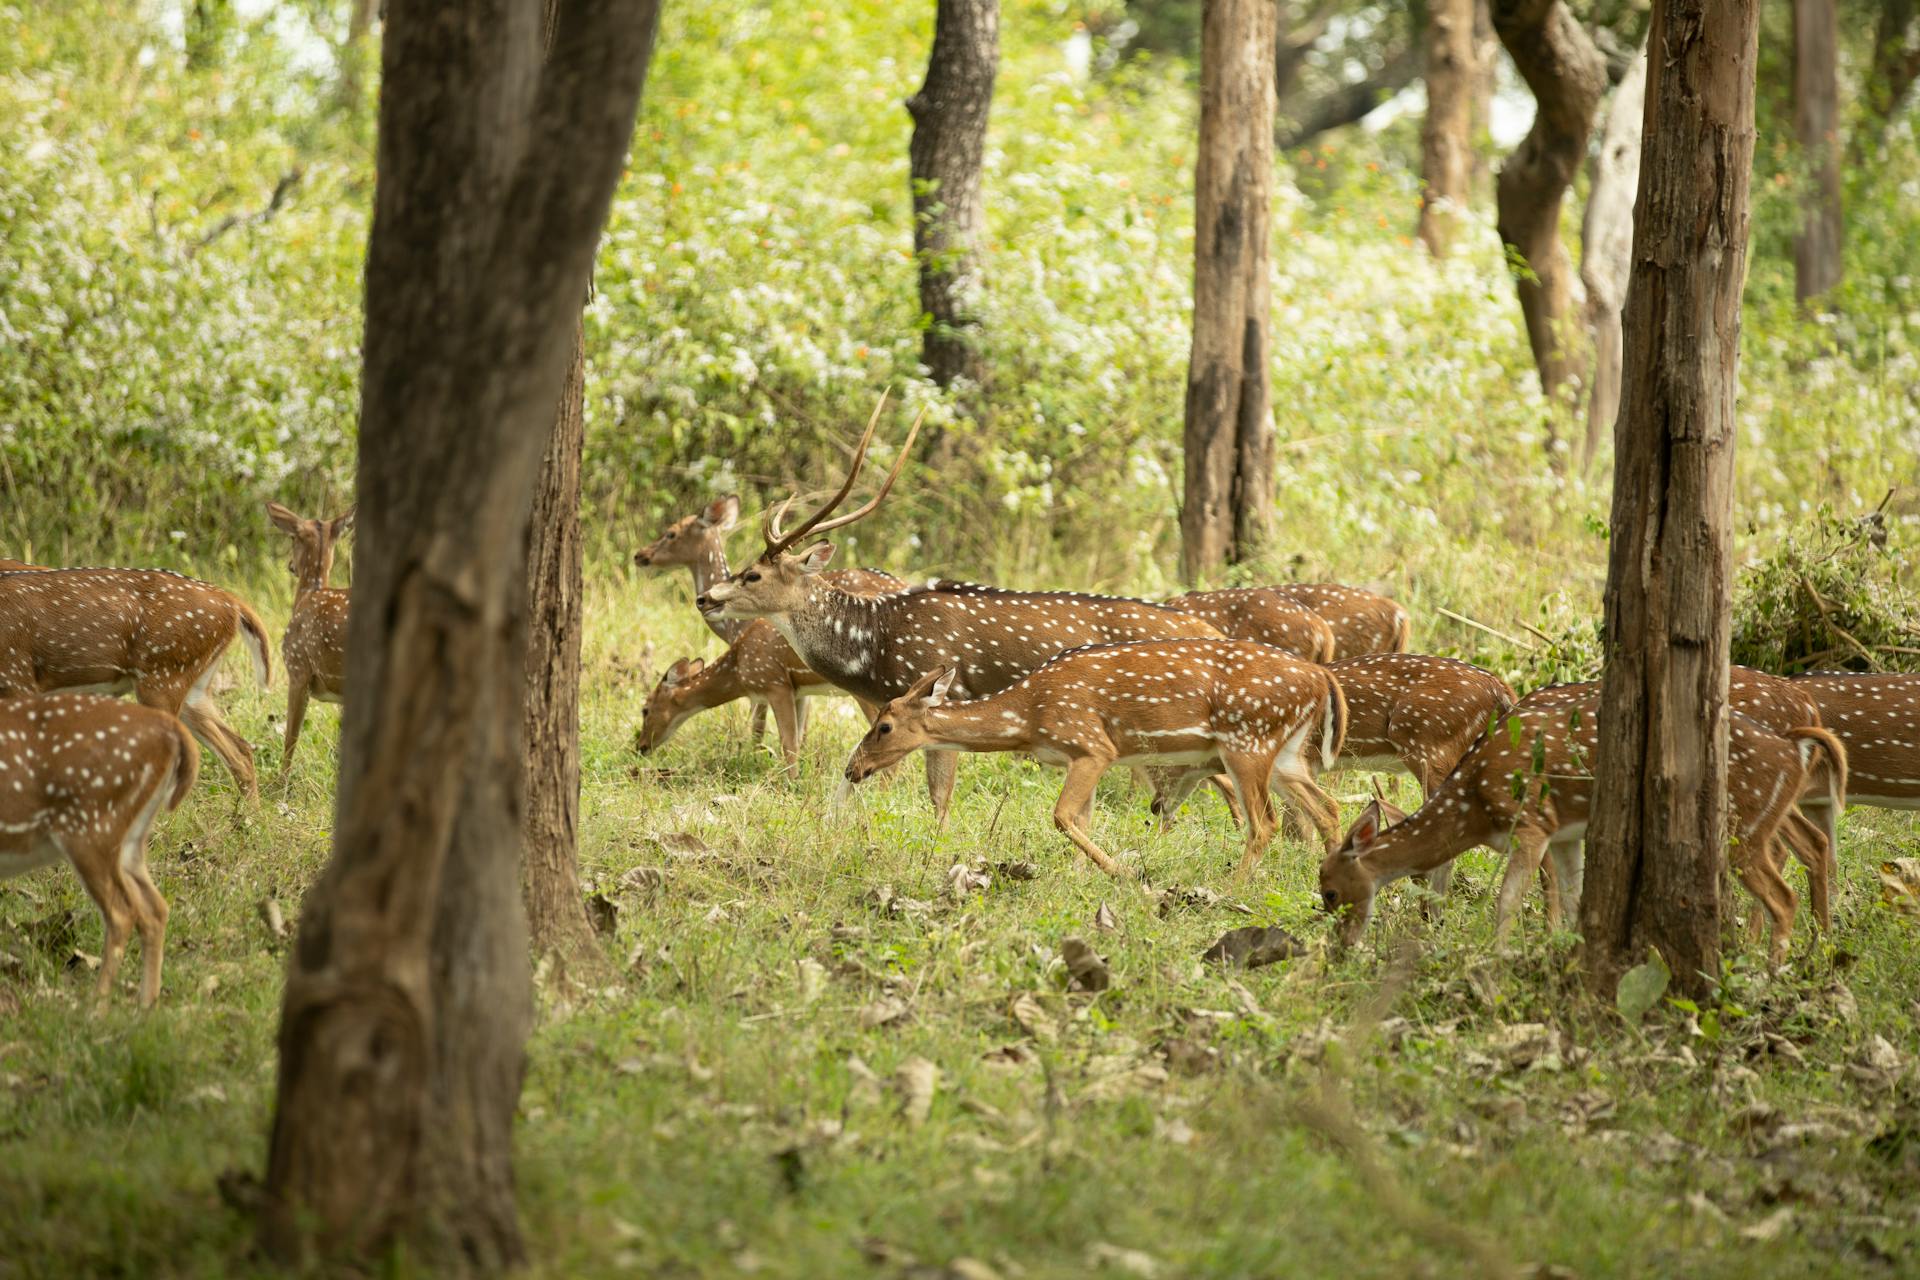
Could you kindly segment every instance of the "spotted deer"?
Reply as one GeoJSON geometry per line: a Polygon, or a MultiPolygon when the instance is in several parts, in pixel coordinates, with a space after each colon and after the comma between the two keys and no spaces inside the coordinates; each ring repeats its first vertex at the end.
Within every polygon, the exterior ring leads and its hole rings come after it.
{"type": "Polygon", "coordinates": [[[252,747],[226,724],[209,691],[218,663],[237,634],[245,644],[262,688],[270,684],[270,659],[266,629],[250,605],[221,588],[167,571],[114,568],[74,568],[0,574],[0,698],[58,691],[133,693],[141,704],[177,715],[205,746],[216,753],[248,798],[259,795],[252,747]]]}
{"type": "Polygon", "coordinates": [[[95,990],[102,999],[110,992],[131,936],[137,931],[143,949],[140,1006],[151,1007],[159,994],[169,907],[153,882],[145,859],[148,839],[160,812],[177,808],[196,780],[200,751],[180,721],[167,712],[90,695],[65,693],[17,697],[0,702],[0,880],[21,875],[65,859],[73,868],[102,917],[105,942],[95,990]]]}
{"type": "MultiPolygon", "coordinates": [[[[643,756],[663,746],[682,724],[694,715],[745,697],[772,710],[784,762],[791,767],[798,762],[807,698],[840,691],[805,666],[772,624],[762,619],[748,623],[722,657],[710,665],[698,657],[678,660],[667,669],[647,702],[635,745],[643,756]]],[[[875,713],[871,703],[859,702],[869,722],[875,713]]]]}
{"type": "MultiPolygon", "coordinates": [[[[833,548],[824,542],[796,555],[791,549],[804,538],[852,524],[876,510],[893,486],[921,424],[917,417],[891,470],[874,496],[853,512],[832,516],[856,483],[878,420],[877,412],[861,438],[842,486],[816,512],[788,530],[782,524],[794,498],[769,510],[762,524],[764,552],[743,570],[709,589],[705,603],[729,618],[767,618],[786,638],[807,666],[836,686],[879,706],[903,695],[928,671],[953,668],[947,699],[956,702],[1003,691],[1065,649],[1115,641],[1219,636],[1217,630],[1203,619],[1136,599],[1057,592],[1008,591],[937,580],[871,598],[838,588],[820,572],[833,548]]],[[[954,775],[951,755],[937,751],[927,756],[929,794],[942,820],[950,802],[954,775]]]]}
{"type": "Polygon", "coordinates": [[[926,674],[883,709],[845,766],[848,783],[858,783],[917,749],[931,753],[1018,751],[1067,771],[1054,812],[1055,825],[1102,871],[1118,875],[1117,863],[1094,841],[1088,828],[1097,781],[1114,764],[1177,769],[1188,787],[1221,770],[1230,775],[1249,817],[1240,874],[1249,873],[1274,835],[1275,817],[1267,794],[1270,781],[1279,784],[1308,814],[1332,847],[1338,810],[1314,781],[1307,750],[1317,736],[1324,768],[1338,753],[1346,712],[1338,684],[1323,670],[1266,645],[1223,638],[1095,644],[1061,653],[1002,691],[971,701],[955,702],[958,671],[947,666],[926,674]]]}
{"type": "Polygon", "coordinates": [[[1271,588],[1233,588],[1220,590],[1189,592],[1164,601],[1166,606],[1204,618],[1225,636],[1264,643],[1309,661],[1323,664],[1332,659],[1336,646],[1333,629],[1323,617],[1312,609],[1271,588]]]}
{"type": "MultiPolygon", "coordinates": [[[[1496,906],[1497,936],[1506,937],[1526,886],[1550,854],[1564,911],[1577,915],[1583,872],[1581,848],[1592,792],[1591,762],[1597,743],[1597,696],[1581,701],[1522,702],[1480,740],[1415,813],[1393,822],[1378,801],[1371,804],[1320,868],[1322,906],[1331,912],[1343,911],[1342,942],[1359,938],[1379,887],[1395,879],[1435,869],[1473,847],[1485,845],[1509,855],[1496,906]]],[[[1797,901],[1770,851],[1774,834],[1821,769],[1845,782],[1844,748],[1824,729],[1802,726],[1777,735],[1737,712],[1730,714],[1727,784],[1735,842],[1731,858],[1736,874],[1769,915],[1772,963],[1784,960],[1797,901]]],[[[1549,920],[1558,925],[1560,909],[1550,899],[1549,920]]]]}
{"type": "MultiPolygon", "coordinates": [[[[652,542],[634,553],[634,564],[642,568],[685,566],[691,571],[696,601],[705,599],[710,588],[730,577],[725,548],[726,539],[738,520],[741,499],[736,495],[725,495],[698,511],[674,521],[652,542]]],[[[827,581],[852,594],[869,595],[905,588],[906,582],[875,569],[851,568],[826,571],[827,581]]],[[[712,632],[731,645],[738,641],[749,623],[745,619],[721,617],[715,610],[701,609],[702,619],[712,632]]],[[[786,653],[776,653],[763,663],[757,659],[761,643],[756,642],[753,667],[772,678],[776,669],[806,670],[784,638],[776,637],[786,653]]],[[[756,743],[764,739],[766,718],[773,699],[762,696],[754,699],[749,733],[756,743]]],[[[804,728],[804,705],[796,711],[796,732],[804,728]]],[[[817,682],[807,681],[801,686],[811,690],[817,682]]],[[[788,743],[782,738],[783,755],[788,751],[788,743]]]]}
{"type": "Polygon", "coordinates": [[[1331,627],[1335,646],[1330,661],[1367,654],[1406,651],[1410,638],[1410,620],[1406,609],[1395,601],[1375,593],[1337,583],[1281,583],[1267,588],[1318,613],[1331,627]]]}
{"type": "Polygon", "coordinates": [[[344,701],[350,591],[329,587],[335,544],[351,530],[355,514],[353,507],[329,521],[301,517],[279,503],[266,503],[271,522],[294,540],[288,568],[296,580],[296,593],[282,647],[288,685],[287,715],[281,770],[283,776],[290,770],[309,698],[337,704],[344,701]]]}
{"type": "MultiPolygon", "coordinates": [[[[1920,674],[1880,674],[1815,671],[1784,682],[1817,705],[1821,721],[1846,747],[1849,769],[1847,803],[1902,811],[1920,809],[1920,674]]],[[[1828,841],[1837,841],[1837,823],[1841,806],[1829,803],[1820,811],[1821,825],[1828,841]]]]}

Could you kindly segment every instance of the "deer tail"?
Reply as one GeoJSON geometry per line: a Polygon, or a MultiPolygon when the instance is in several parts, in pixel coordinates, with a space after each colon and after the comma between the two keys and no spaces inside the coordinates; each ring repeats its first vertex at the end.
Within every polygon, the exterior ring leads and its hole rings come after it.
{"type": "Polygon", "coordinates": [[[1321,766],[1324,771],[1332,769],[1343,748],[1348,712],[1345,696],[1337,679],[1331,672],[1323,671],[1327,687],[1327,700],[1321,737],[1321,766]]]}
{"type": "Polygon", "coordinates": [[[179,719],[169,718],[179,746],[174,769],[173,789],[166,803],[167,810],[176,809],[185,799],[197,779],[200,762],[200,750],[191,733],[179,719]]]}
{"type": "Polygon", "coordinates": [[[1847,785],[1848,765],[1844,745],[1830,730],[1816,726],[1805,726],[1788,730],[1786,736],[1796,743],[1803,766],[1812,771],[1814,755],[1824,755],[1826,759],[1827,783],[1827,797],[1836,814],[1844,807],[1847,785]]]}
{"type": "Polygon", "coordinates": [[[262,688],[271,687],[271,667],[270,644],[265,626],[257,614],[247,603],[237,597],[233,597],[240,636],[251,657],[257,681],[262,688]]]}

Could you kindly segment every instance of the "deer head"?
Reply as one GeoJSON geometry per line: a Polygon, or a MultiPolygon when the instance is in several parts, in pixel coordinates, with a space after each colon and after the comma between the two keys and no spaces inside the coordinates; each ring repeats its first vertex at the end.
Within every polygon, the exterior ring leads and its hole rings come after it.
{"type": "Polygon", "coordinates": [[[698,565],[707,557],[717,555],[724,558],[724,539],[736,524],[740,511],[740,498],[736,495],[727,495],[715,500],[698,512],[685,516],[669,525],[654,541],[636,552],[632,560],[639,567],[698,565]]]}
{"type": "Polygon", "coordinates": [[[678,660],[666,670],[644,707],[642,725],[636,736],[635,747],[640,754],[648,754],[664,745],[679,726],[695,709],[687,695],[706,668],[703,659],[695,657],[678,660]]]}
{"type": "Polygon", "coordinates": [[[802,605],[810,593],[809,579],[827,566],[834,551],[830,543],[819,543],[800,554],[790,550],[807,536],[851,525],[876,509],[888,494],[909,455],[926,411],[917,415],[893,465],[878,491],[863,505],[852,512],[828,518],[849,495],[857,479],[888,397],[883,393],[860,440],[842,485],[817,511],[790,530],[781,526],[795,500],[792,496],[767,512],[762,525],[764,551],[753,563],[727,581],[713,585],[697,602],[703,612],[715,611],[727,618],[771,617],[791,613],[802,605]]]}
{"type": "Polygon", "coordinates": [[[266,505],[271,522],[294,539],[288,566],[302,592],[324,588],[330,578],[335,543],[352,530],[356,509],[352,507],[330,521],[304,518],[278,503],[269,501],[266,505]]]}
{"type": "Polygon", "coordinates": [[[1340,917],[1339,934],[1341,945],[1352,945],[1360,938],[1369,919],[1377,885],[1375,878],[1359,861],[1375,847],[1382,832],[1405,819],[1405,813],[1386,801],[1375,797],[1348,830],[1341,844],[1325,858],[1320,869],[1321,905],[1323,910],[1340,917]]]}
{"type": "Polygon", "coordinates": [[[846,765],[845,776],[849,783],[858,783],[891,766],[932,741],[929,723],[930,713],[947,705],[947,697],[956,675],[953,668],[941,668],[922,676],[906,693],[886,706],[856,748],[846,765]]]}

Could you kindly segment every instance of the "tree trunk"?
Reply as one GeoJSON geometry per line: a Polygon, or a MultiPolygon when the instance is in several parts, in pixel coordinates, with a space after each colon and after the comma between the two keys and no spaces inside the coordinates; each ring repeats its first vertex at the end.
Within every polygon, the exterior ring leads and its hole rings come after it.
{"type": "Polygon", "coordinates": [[[1426,34],[1425,75],[1427,107],[1422,133],[1422,163],[1424,188],[1419,219],[1419,236],[1435,258],[1445,258],[1470,200],[1472,100],[1476,70],[1474,59],[1474,0],[1435,0],[1429,5],[1426,34]]]}
{"type": "Polygon", "coordinates": [[[1272,499],[1273,442],[1268,361],[1270,232],[1273,150],[1275,10],[1266,0],[1204,0],[1202,18],[1200,137],[1196,173],[1194,317],[1184,430],[1183,573],[1190,584],[1225,562],[1248,559],[1267,541],[1272,499]]]}
{"type": "Polygon", "coordinates": [[[1913,0],[1882,0],[1881,14],[1876,29],[1872,58],[1864,86],[1862,117],[1849,144],[1850,164],[1861,165],[1882,145],[1887,127],[1894,119],[1916,79],[1920,77],[1920,30],[1916,30],[1916,18],[1920,18],[1920,4],[1913,0]]]}
{"type": "Polygon", "coordinates": [[[657,14],[656,0],[567,0],[543,68],[540,0],[475,0],[457,11],[398,4],[385,30],[375,213],[367,264],[356,571],[333,858],[308,895],[287,978],[279,1040],[279,1080],[261,1223],[262,1244],[276,1260],[298,1262],[316,1252],[370,1258],[403,1241],[436,1272],[506,1266],[523,1257],[513,1197],[511,1138],[532,1004],[520,872],[527,520],[542,456],[567,374],[573,329],[599,232],[626,155],[657,14]]]}
{"type": "Polygon", "coordinates": [[[1795,130],[1801,157],[1801,226],[1795,238],[1796,301],[1805,306],[1841,282],[1843,233],[1839,127],[1838,54],[1838,17],[1836,0],[1793,0],[1794,49],[1793,84],[1795,130]]]}
{"type": "Polygon", "coordinates": [[[380,0],[353,0],[346,37],[339,54],[339,82],[338,92],[340,103],[347,108],[357,108],[361,101],[363,80],[371,57],[367,44],[380,0]]]}
{"type": "Polygon", "coordinates": [[[1472,143],[1470,187],[1476,199],[1484,198],[1491,190],[1491,174],[1488,144],[1493,97],[1497,83],[1500,45],[1497,35],[1493,31],[1489,0],[1474,0],[1474,28],[1475,72],[1472,90],[1470,135],[1472,143]]]}
{"type": "Polygon", "coordinates": [[[944,388],[963,376],[978,385],[985,370],[975,342],[972,304],[980,283],[977,246],[984,220],[982,170],[986,133],[998,58],[998,0],[937,0],[934,37],[924,86],[906,104],[914,123],[910,154],[915,250],[924,325],[923,360],[934,380],[944,388]]]}
{"type": "Polygon", "coordinates": [[[218,65],[222,60],[225,41],[232,22],[232,0],[193,0],[186,14],[185,46],[188,68],[205,69],[218,65]]]}
{"type": "Polygon", "coordinates": [[[1616,435],[1615,481],[1605,619],[1605,664],[1582,922],[1589,978],[1602,998],[1611,998],[1620,973],[1656,947],[1682,992],[1698,996],[1719,978],[1719,887],[1724,850],[1732,483],[1740,303],[1747,250],[1757,48],[1757,0],[1656,0],[1649,39],[1648,108],[1626,315],[1626,379],[1616,435]]]}
{"type": "Polygon", "coordinates": [[[1613,429],[1619,410],[1623,355],[1622,315],[1631,274],[1635,196],[1639,178],[1644,114],[1647,55],[1644,47],[1617,87],[1606,116],[1583,224],[1581,276],[1587,295],[1589,328],[1595,347],[1595,364],[1588,404],[1586,436],[1579,461],[1583,470],[1594,462],[1601,442],[1613,429]]]}
{"type": "Polygon", "coordinates": [[[1527,268],[1516,286],[1543,392],[1552,401],[1578,372],[1578,357],[1564,348],[1573,307],[1573,271],[1559,231],[1562,201],[1586,152],[1595,112],[1608,83],[1605,59],[1563,0],[1493,0],[1491,11],[1495,30],[1535,97],[1538,109],[1531,130],[1500,171],[1496,195],[1498,226],[1503,241],[1527,268]]]}

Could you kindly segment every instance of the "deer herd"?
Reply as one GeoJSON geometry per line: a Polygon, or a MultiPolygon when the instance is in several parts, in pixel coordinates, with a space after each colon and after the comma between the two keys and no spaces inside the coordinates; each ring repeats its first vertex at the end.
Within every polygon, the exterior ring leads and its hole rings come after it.
{"type": "MultiPolygon", "coordinates": [[[[1013,751],[1066,771],[1052,819],[1101,872],[1125,874],[1090,829],[1095,790],[1108,769],[1124,765],[1153,790],[1152,810],[1165,825],[1203,782],[1220,791],[1245,836],[1238,874],[1251,874],[1286,816],[1298,819],[1322,844],[1319,891],[1343,944],[1360,937],[1382,885],[1415,875],[1442,898],[1456,857],[1481,845],[1506,854],[1495,928],[1504,937],[1536,875],[1545,882],[1550,922],[1577,914],[1600,709],[1598,684],[1552,685],[1519,698],[1501,678],[1461,660],[1411,653],[1409,612],[1379,594],[1325,582],[1186,593],[1162,602],[1064,591],[1021,591],[937,578],[910,583],[873,569],[829,569],[836,548],[820,536],[868,517],[890,493],[921,425],[917,418],[876,493],[856,509],[836,515],[856,484],[887,402],[881,398],[836,493],[791,526],[792,497],[765,513],[760,554],[736,573],[725,553],[741,504],[730,495],[674,523],[633,557],[640,568],[687,567],[703,621],[729,646],[719,659],[672,662],[647,700],[635,748],[655,752],[694,714],[748,698],[757,742],[771,712],[786,765],[797,764],[809,699],[834,692],[852,696],[869,725],[843,770],[849,788],[921,751],[933,810],[944,822],[953,799],[959,753],[1013,751]],[[1423,799],[1410,815],[1376,797],[1342,833],[1338,806],[1318,776],[1342,769],[1406,771],[1423,799]]],[[[168,909],[145,863],[157,816],[179,805],[197,778],[200,743],[216,754],[248,800],[259,795],[252,750],[211,701],[214,670],[238,636],[264,688],[272,678],[267,632],[256,612],[231,592],[165,570],[53,568],[0,559],[0,879],[67,860],[99,910],[106,934],[97,991],[108,993],[132,935],[142,941],[141,1005],[158,998],[168,909]]],[[[1782,873],[1789,858],[1803,864],[1816,925],[1830,927],[1838,816],[1848,804],[1920,810],[1920,675],[1821,672],[1786,678],[1734,666],[1729,679],[1729,867],[1759,905],[1749,923],[1768,928],[1771,962],[1784,961],[1799,901],[1782,873]]],[[[295,599],[282,646],[288,691],[281,775],[291,766],[309,699],[339,702],[345,692],[348,592],[328,586],[335,544],[352,529],[353,512],[319,521],[269,502],[269,520],[291,538],[295,599]]]]}

